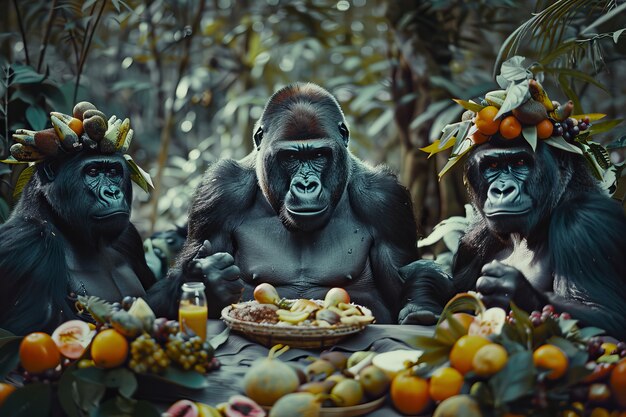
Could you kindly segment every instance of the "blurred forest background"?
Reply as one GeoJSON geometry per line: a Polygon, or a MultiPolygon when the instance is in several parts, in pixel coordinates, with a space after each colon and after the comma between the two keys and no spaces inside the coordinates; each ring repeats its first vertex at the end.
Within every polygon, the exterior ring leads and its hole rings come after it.
{"type": "MultiPolygon", "coordinates": [[[[208,163],[220,158],[241,158],[252,150],[252,128],[270,94],[293,81],[314,81],[334,93],[344,110],[352,133],[350,150],[365,161],[388,164],[411,191],[421,234],[426,234],[443,218],[464,213],[466,197],[459,169],[438,181],[437,175],[448,155],[429,158],[418,149],[437,139],[443,126],[458,119],[463,109],[450,98],[470,99],[497,88],[494,78],[502,61],[515,54],[525,56],[546,74],[544,85],[553,100],[574,99],[577,112],[606,112],[610,118],[623,118],[626,107],[626,78],[624,72],[626,53],[626,3],[622,0],[573,0],[543,1],[509,0],[332,0],[0,0],[0,156],[7,157],[11,133],[20,128],[41,129],[49,126],[49,111],[70,113],[75,102],[88,99],[107,114],[130,118],[136,136],[129,154],[151,174],[157,188],[149,195],[135,188],[133,219],[143,236],[184,224],[190,199],[208,163]]],[[[20,167],[0,165],[0,222],[7,216],[14,201],[12,192],[20,167]]],[[[597,139],[605,144],[626,138],[626,129],[622,125],[597,139]]],[[[624,157],[613,151],[615,163],[624,157]]]]}

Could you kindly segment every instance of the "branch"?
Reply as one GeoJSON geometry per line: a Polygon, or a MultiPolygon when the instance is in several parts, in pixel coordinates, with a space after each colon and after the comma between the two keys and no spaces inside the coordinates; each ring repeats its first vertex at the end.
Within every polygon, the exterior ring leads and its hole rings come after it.
{"type": "MultiPolygon", "coordinates": [[[[76,102],[80,80],[82,72],[90,47],[92,40],[106,5],[106,0],[103,0],[102,5],[99,11],[92,29],[91,33],[89,33],[87,42],[83,44],[83,49],[80,61],[77,72],[76,79],[74,94],[74,103],[76,102]]],[[[88,23],[86,30],[85,35],[87,35],[89,29],[90,23],[88,23]]],[[[97,3],[94,3],[94,7],[92,7],[92,11],[90,15],[93,16],[93,11],[97,3]]]]}
{"type": "Polygon", "coordinates": [[[17,4],[17,0],[13,0],[14,8],[15,8],[18,20],[19,27],[22,39],[24,46],[26,65],[30,65],[30,61],[27,43],[25,31],[23,24],[22,18],[17,4]]]}
{"type": "Polygon", "coordinates": [[[51,8],[49,13],[47,25],[41,47],[37,68],[37,72],[40,72],[44,59],[49,40],[50,35],[53,22],[56,11],[57,0],[53,0],[51,8]]]}

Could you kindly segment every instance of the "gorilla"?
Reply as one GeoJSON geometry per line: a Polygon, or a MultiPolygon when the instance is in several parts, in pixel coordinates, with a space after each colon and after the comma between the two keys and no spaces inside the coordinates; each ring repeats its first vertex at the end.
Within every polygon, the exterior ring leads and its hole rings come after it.
{"type": "Polygon", "coordinates": [[[74,306],[77,295],[95,295],[108,301],[119,301],[124,296],[146,296],[145,289],[149,288],[155,280],[144,259],[141,237],[130,221],[132,192],[130,174],[125,158],[119,152],[106,155],[86,150],[60,155],[35,164],[36,171],[24,190],[9,219],[0,228],[0,326],[15,333],[24,334],[37,330],[52,330],[62,322],[76,317],[74,306]]]}
{"type": "MultiPolygon", "coordinates": [[[[162,294],[176,294],[184,280],[205,280],[210,317],[218,317],[222,308],[241,299],[252,299],[255,286],[266,281],[275,286],[282,297],[320,299],[332,287],[345,287],[353,301],[370,308],[379,323],[397,322],[399,310],[405,304],[403,286],[397,268],[417,259],[416,239],[417,233],[409,192],[386,167],[370,167],[348,152],[349,133],[341,108],[333,96],[319,86],[309,83],[297,83],[281,89],[271,97],[255,127],[253,138],[255,149],[242,160],[219,160],[209,167],[192,203],[188,223],[188,237],[176,264],[167,278],[154,286],[169,286],[162,294]]],[[[161,314],[175,316],[176,297],[150,300],[161,314]]]]}
{"type": "MultiPolygon", "coordinates": [[[[558,312],[567,312],[582,324],[600,327],[616,337],[626,338],[626,257],[623,252],[626,247],[626,218],[619,204],[604,193],[591,173],[583,156],[561,150],[540,142],[534,152],[523,138],[506,141],[493,136],[489,142],[475,147],[471,152],[465,165],[465,177],[471,201],[479,217],[462,238],[454,261],[452,282],[442,274],[438,279],[417,283],[421,309],[437,314],[452,294],[473,290],[480,292],[486,305],[508,308],[511,300],[526,311],[540,310],[543,305],[552,304],[558,312]]],[[[404,267],[402,273],[408,276],[420,262],[404,267]]]]}

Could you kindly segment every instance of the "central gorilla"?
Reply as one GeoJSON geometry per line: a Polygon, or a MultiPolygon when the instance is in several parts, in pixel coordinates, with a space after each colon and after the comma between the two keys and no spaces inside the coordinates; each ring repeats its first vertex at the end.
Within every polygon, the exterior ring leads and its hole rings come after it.
{"type": "Polygon", "coordinates": [[[398,313],[407,299],[397,268],[417,259],[416,226],[409,193],[387,168],[367,166],[348,151],[349,132],[341,109],[334,97],[317,85],[300,83],[285,87],[271,97],[255,127],[253,151],[240,161],[221,160],[210,166],[196,194],[190,210],[187,241],[169,277],[156,285],[169,288],[154,292],[171,295],[151,302],[161,314],[175,316],[176,292],[182,281],[202,280],[206,282],[210,317],[218,317],[223,307],[240,299],[252,299],[255,286],[265,281],[275,286],[282,297],[320,299],[332,287],[345,287],[353,301],[371,308],[379,323],[398,322],[398,313]]]}

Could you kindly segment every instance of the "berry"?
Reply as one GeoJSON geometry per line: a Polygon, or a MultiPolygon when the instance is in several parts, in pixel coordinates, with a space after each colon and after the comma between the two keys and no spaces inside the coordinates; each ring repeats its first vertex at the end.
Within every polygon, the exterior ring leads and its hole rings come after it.
{"type": "Polygon", "coordinates": [[[170,364],[170,359],[160,345],[153,338],[146,334],[144,334],[135,339],[131,344],[131,358],[129,362],[129,367],[134,371],[140,373],[146,373],[161,374],[170,364]]]}
{"type": "Polygon", "coordinates": [[[212,370],[217,369],[218,365],[217,361],[213,356],[213,349],[209,343],[203,341],[199,336],[189,336],[183,333],[179,333],[175,335],[170,335],[166,347],[167,356],[185,370],[194,370],[200,373],[207,373],[212,370]]]}
{"type": "Polygon", "coordinates": [[[127,311],[128,311],[136,299],[136,297],[129,296],[125,296],[122,301],[122,308],[127,311]]]}

